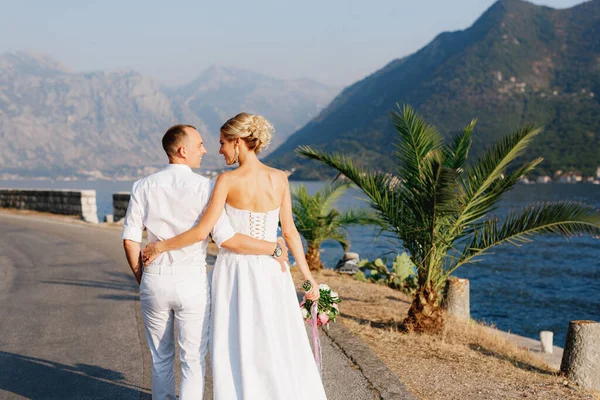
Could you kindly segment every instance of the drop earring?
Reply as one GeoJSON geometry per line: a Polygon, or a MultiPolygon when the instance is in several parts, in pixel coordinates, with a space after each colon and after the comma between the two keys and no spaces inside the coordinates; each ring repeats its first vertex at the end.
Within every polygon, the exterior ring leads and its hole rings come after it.
{"type": "Polygon", "coordinates": [[[237,163],[239,158],[239,149],[238,145],[235,145],[235,154],[234,152],[235,156],[234,159],[233,164],[237,163]]]}

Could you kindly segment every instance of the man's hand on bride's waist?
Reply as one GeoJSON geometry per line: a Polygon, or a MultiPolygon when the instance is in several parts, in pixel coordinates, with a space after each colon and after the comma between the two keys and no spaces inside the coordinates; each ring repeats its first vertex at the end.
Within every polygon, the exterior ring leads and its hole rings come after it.
{"type": "Polygon", "coordinates": [[[148,244],[142,251],[142,260],[145,266],[149,265],[152,261],[158,257],[163,251],[161,247],[161,242],[154,242],[148,244]]]}
{"type": "Polygon", "coordinates": [[[278,238],[277,241],[277,247],[275,251],[274,252],[273,256],[280,264],[282,272],[286,272],[287,270],[287,264],[289,260],[288,251],[288,249],[286,245],[284,240],[282,238],[278,238]],[[279,249],[281,249],[281,254],[277,255],[279,249]]]}

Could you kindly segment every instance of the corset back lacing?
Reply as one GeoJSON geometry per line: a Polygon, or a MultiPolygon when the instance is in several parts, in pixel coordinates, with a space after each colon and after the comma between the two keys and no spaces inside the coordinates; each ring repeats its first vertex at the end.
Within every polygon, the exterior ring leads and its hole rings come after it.
{"type": "Polygon", "coordinates": [[[267,213],[260,213],[256,214],[256,213],[249,212],[249,224],[250,232],[249,232],[251,236],[257,239],[265,240],[266,233],[267,213]]]}

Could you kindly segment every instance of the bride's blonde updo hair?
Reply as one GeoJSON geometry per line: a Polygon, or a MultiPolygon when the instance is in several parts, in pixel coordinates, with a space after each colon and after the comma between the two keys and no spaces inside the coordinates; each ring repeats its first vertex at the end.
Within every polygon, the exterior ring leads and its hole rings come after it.
{"type": "Polygon", "coordinates": [[[221,131],[227,140],[232,140],[238,138],[244,139],[249,149],[254,150],[255,153],[259,153],[263,150],[267,148],[271,140],[272,132],[274,128],[272,124],[262,116],[245,113],[240,113],[223,124],[221,131]]]}

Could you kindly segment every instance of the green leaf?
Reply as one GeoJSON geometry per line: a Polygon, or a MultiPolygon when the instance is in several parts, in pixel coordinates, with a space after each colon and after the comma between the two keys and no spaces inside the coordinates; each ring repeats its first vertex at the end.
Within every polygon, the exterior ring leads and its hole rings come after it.
{"type": "Polygon", "coordinates": [[[350,247],[350,242],[347,233],[347,227],[353,225],[363,226],[373,224],[381,225],[381,221],[377,217],[362,210],[350,210],[341,214],[334,206],[335,202],[346,192],[350,185],[349,183],[336,182],[319,191],[313,196],[309,195],[304,184],[292,191],[292,211],[294,215],[294,220],[299,233],[305,238],[309,247],[318,250],[324,240],[336,240],[346,252],[350,247]]]}
{"type": "Polygon", "coordinates": [[[391,116],[392,122],[398,134],[395,155],[399,165],[399,177],[412,187],[413,183],[417,183],[423,178],[428,162],[428,155],[441,149],[443,141],[439,132],[432,126],[427,124],[423,118],[409,105],[404,105],[401,109],[398,105],[399,112],[393,112],[391,116]]]}
{"type": "Polygon", "coordinates": [[[466,179],[461,180],[465,195],[463,209],[456,220],[455,226],[471,223],[483,217],[508,189],[501,184],[504,175],[511,162],[521,155],[534,138],[541,132],[541,128],[536,128],[532,126],[527,127],[503,138],[491,149],[490,149],[471,166],[465,170],[466,179]]]}
{"type": "Polygon", "coordinates": [[[552,203],[533,204],[520,211],[514,211],[510,213],[502,225],[500,225],[498,219],[489,219],[475,229],[471,238],[465,246],[461,256],[449,271],[448,275],[459,266],[468,262],[472,262],[474,258],[494,247],[506,243],[518,246],[530,242],[533,236],[543,234],[549,234],[567,237],[582,235],[600,236],[600,212],[592,206],[574,202],[559,202],[552,203]]]}
{"type": "Polygon", "coordinates": [[[476,119],[473,119],[470,124],[466,127],[462,133],[456,136],[450,146],[445,146],[445,166],[458,172],[462,172],[467,159],[472,142],[472,132],[476,123],[476,119]]]}

